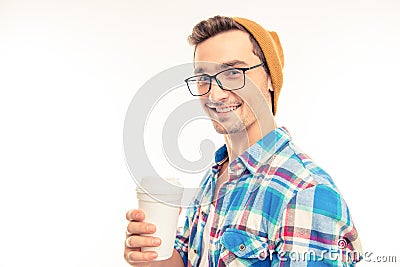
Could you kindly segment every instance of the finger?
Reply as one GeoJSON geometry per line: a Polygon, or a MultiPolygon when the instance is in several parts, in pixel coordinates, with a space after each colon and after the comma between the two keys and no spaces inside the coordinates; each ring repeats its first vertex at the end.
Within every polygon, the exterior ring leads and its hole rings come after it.
{"type": "Polygon", "coordinates": [[[160,245],[162,240],[156,237],[139,236],[135,235],[136,236],[131,236],[127,238],[125,244],[126,248],[132,248],[151,247],[156,247],[160,245]]]}
{"type": "Polygon", "coordinates": [[[148,252],[133,251],[129,251],[125,253],[125,258],[128,263],[131,263],[141,261],[150,261],[156,259],[158,255],[157,252],[152,251],[148,252]]]}
{"type": "Polygon", "coordinates": [[[127,235],[140,234],[151,234],[155,233],[156,229],[156,226],[152,224],[144,222],[129,222],[127,228],[127,235]]]}
{"type": "Polygon", "coordinates": [[[144,211],[136,209],[130,209],[126,214],[126,219],[129,221],[143,221],[145,217],[144,211]]]}

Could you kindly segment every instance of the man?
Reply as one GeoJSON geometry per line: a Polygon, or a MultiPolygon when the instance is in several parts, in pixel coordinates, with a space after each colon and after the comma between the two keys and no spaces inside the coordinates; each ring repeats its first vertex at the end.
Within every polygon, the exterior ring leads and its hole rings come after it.
{"type": "Polygon", "coordinates": [[[139,235],[154,232],[156,227],[145,222],[145,213],[139,210],[132,210],[127,213],[128,224],[125,251],[125,259],[134,266],[228,266],[351,266],[360,259],[361,245],[346,204],[330,176],[294,145],[286,128],[276,126],[274,116],[277,110],[278,98],[283,80],[282,72],[284,57],[278,36],[275,32],[267,31],[255,22],[246,19],[217,16],[196,24],[188,40],[195,48],[194,57],[195,75],[185,80],[192,95],[198,96],[204,109],[211,119],[217,132],[224,135],[226,144],[215,153],[215,164],[203,181],[199,191],[187,213],[185,226],[177,236],[174,254],[168,261],[151,261],[157,256],[155,252],[140,252],[140,248],[146,246],[158,246],[162,240],[139,235]]]}

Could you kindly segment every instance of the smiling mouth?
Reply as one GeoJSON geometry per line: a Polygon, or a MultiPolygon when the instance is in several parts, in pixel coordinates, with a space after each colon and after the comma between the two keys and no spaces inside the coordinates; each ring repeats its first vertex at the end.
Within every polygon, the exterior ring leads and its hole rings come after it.
{"type": "Polygon", "coordinates": [[[233,111],[237,109],[242,105],[240,104],[238,105],[232,106],[228,106],[212,107],[208,106],[208,108],[209,108],[216,112],[217,113],[228,113],[233,111]]]}

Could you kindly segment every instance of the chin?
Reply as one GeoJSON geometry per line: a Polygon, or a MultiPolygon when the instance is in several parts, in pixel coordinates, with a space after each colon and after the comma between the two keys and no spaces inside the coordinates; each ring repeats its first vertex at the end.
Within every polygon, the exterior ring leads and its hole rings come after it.
{"type": "Polygon", "coordinates": [[[214,120],[213,125],[217,133],[222,134],[235,134],[241,132],[242,132],[247,128],[243,125],[232,125],[228,127],[226,127],[218,122],[215,122],[214,120]]]}
{"type": "Polygon", "coordinates": [[[214,128],[217,133],[222,134],[227,134],[227,129],[220,124],[220,123],[214,121],[212,122],[213,124],[214,128]]]}

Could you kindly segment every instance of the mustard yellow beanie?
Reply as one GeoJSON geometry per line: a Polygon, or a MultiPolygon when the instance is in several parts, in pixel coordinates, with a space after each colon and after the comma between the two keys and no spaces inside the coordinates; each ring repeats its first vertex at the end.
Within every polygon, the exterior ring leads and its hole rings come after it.
{"type": "Polygon", "coordinates": [[[261,26],[255,22],[247,19],[243,18],[234,17],[233,20],[241,25],[252,35],[259,45],[263,53],[271,75],[274,92],[274,107],[273,114],[275,115],[277,110],[277,106],[279,94],[282,86],[283,80],[283,75],[282,70],[284,66],[284,56],[282,48],[280,42],[279,38],[276,32],[266,30],[261,26]]]}

